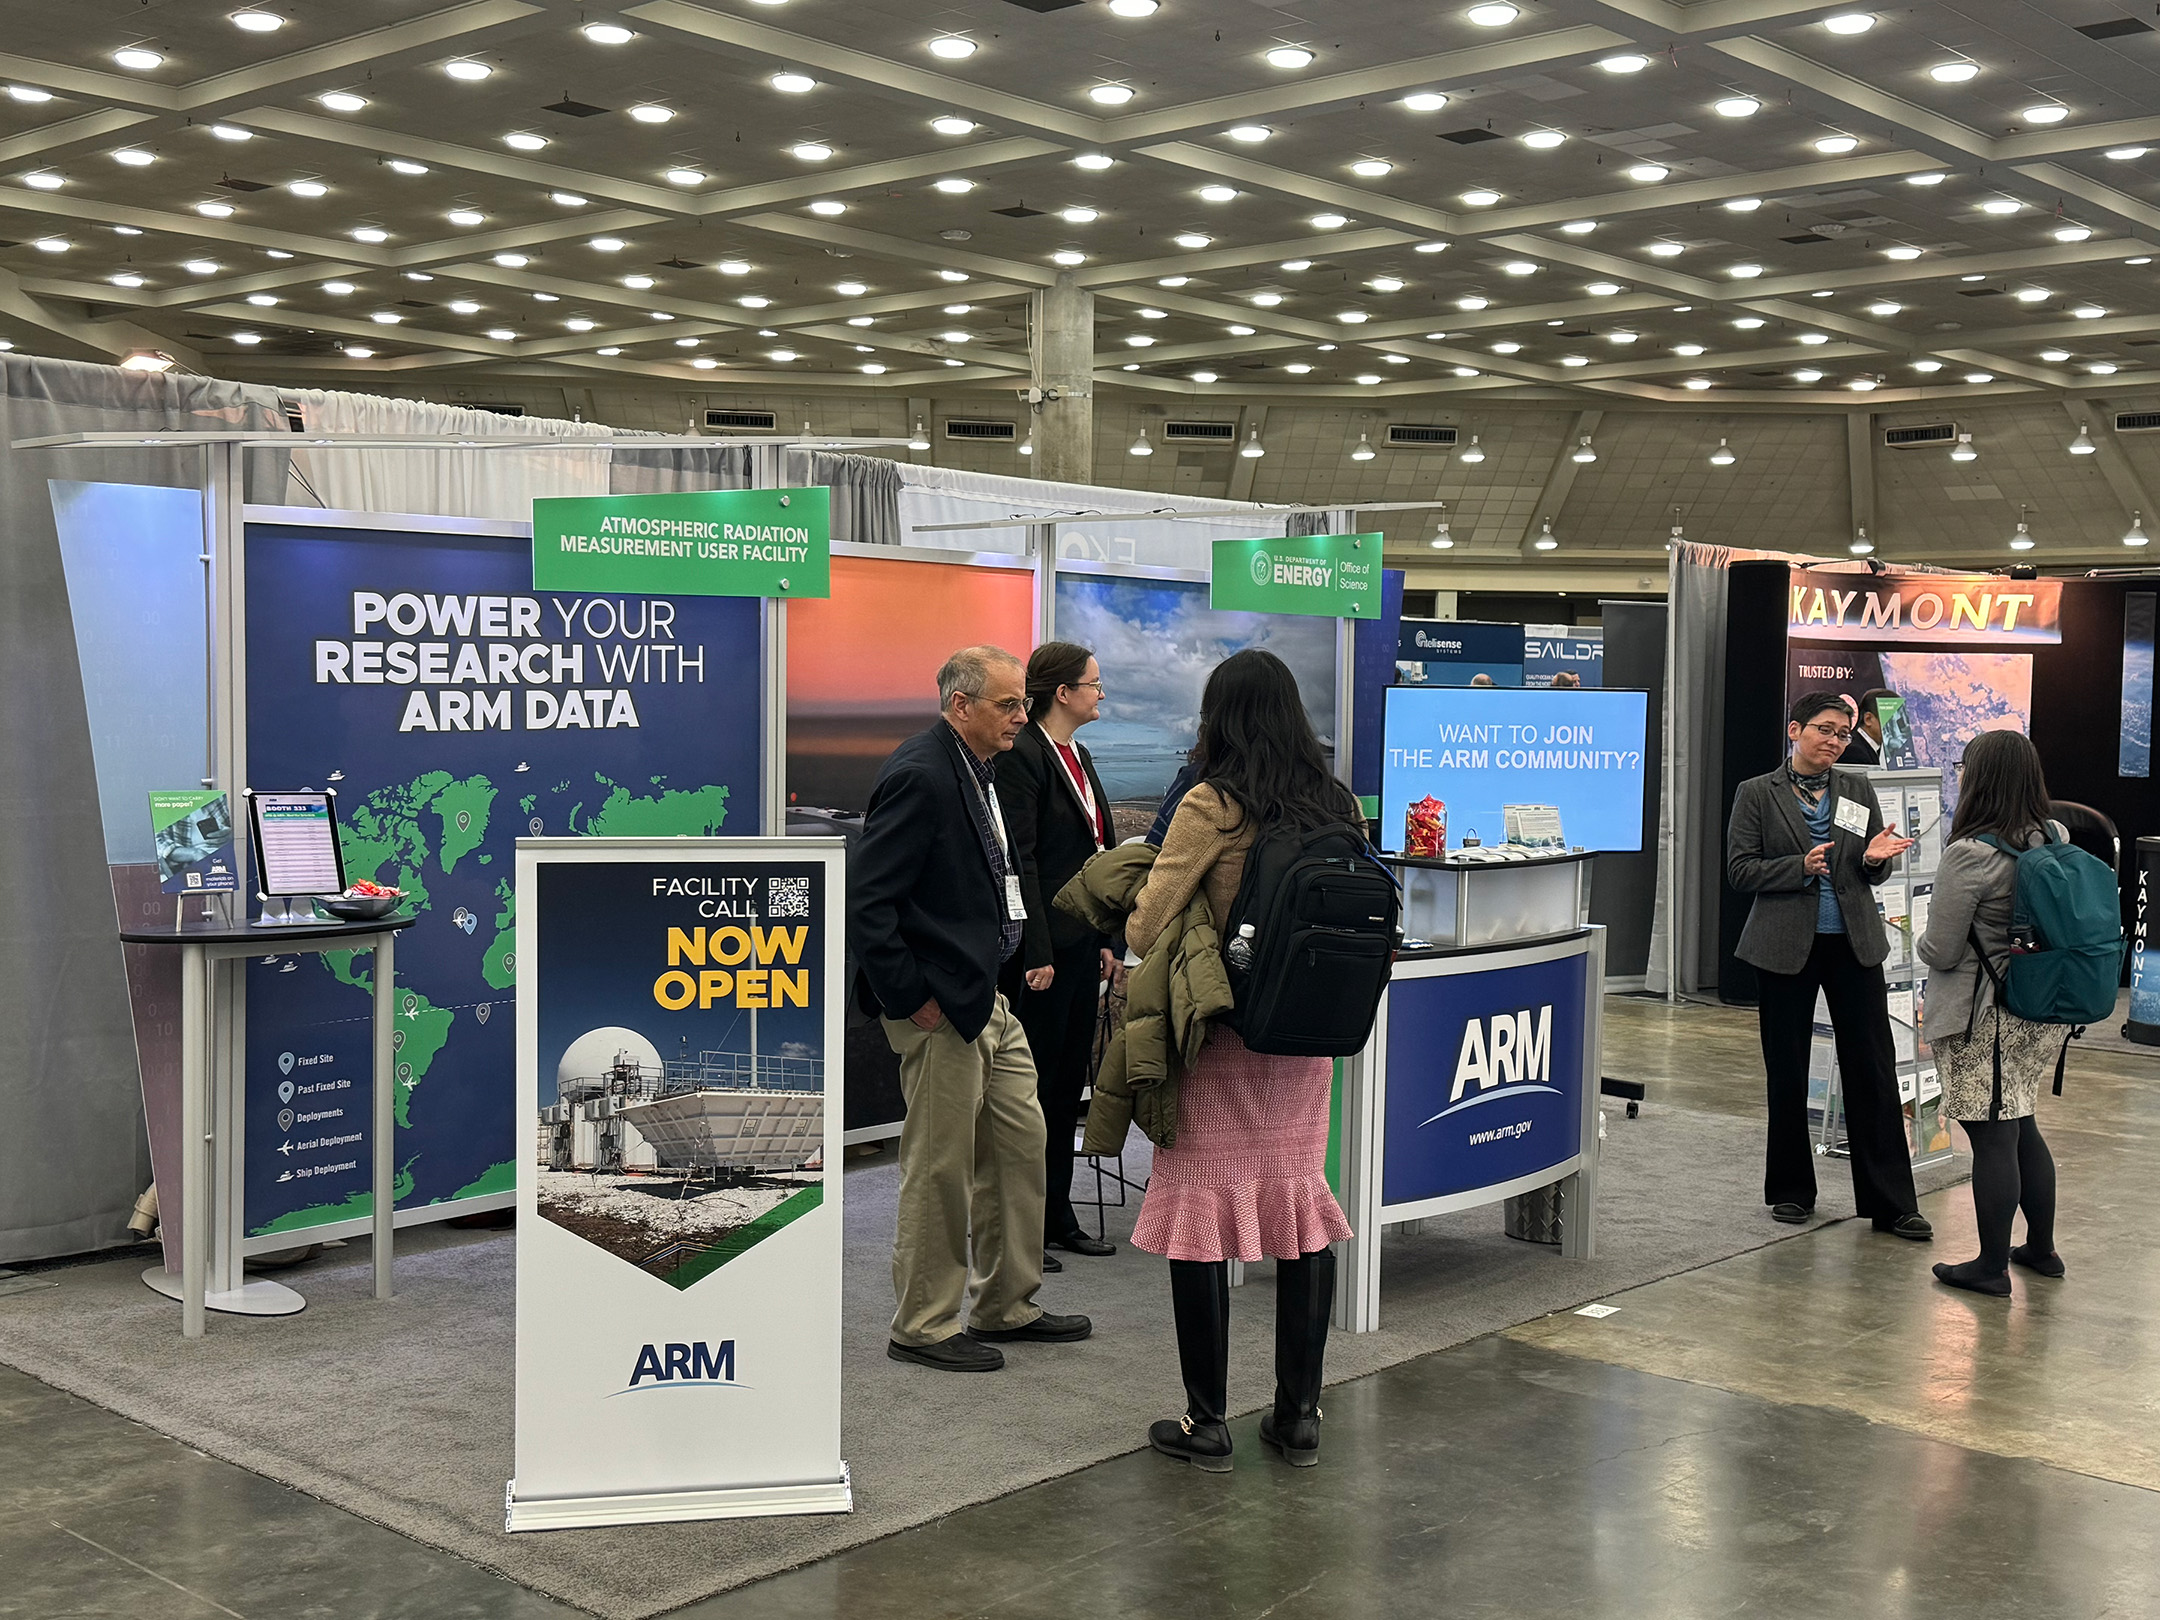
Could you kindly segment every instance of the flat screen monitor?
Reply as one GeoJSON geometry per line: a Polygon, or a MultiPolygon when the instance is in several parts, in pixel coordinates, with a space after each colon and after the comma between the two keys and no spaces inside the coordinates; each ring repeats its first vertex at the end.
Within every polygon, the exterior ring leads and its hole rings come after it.
{"type": "Polygon", "coordinates": [[[346,886],[335,808],[335,793],[328,791],[249,791],[249,817],[258,892],[265,897],[340,895],[346,886]]]}
{"type": "Polygon", "coordinates": [[[1545,805],[1558,809],[1564,844],[1596,851],[1638,851],[1644,847],[1646,692],[1602,689],[1530,689],[1397,686],[1386,693],[1379,847],[1401,852],[1411,806],[1437,799],[1445,822],[1445,848],[1460,849],[1467,833],[1488,847],[1506,841],[1504,805],[1545,805]]]}

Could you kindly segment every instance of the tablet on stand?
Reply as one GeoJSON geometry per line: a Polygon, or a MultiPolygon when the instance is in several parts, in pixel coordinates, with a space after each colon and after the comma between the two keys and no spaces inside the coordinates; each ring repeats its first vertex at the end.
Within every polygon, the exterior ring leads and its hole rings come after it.
{"type": "Polygon", "coordinates": [[[246,795],[258,895],[263,910],[254,927],[315,921],[311,897],[340,895],[347,888],[336,816],[336,790],[271,791],[248,789],[246,795]],[[303,902],[297,910],[292,902],[297,898],[303,902]]]}

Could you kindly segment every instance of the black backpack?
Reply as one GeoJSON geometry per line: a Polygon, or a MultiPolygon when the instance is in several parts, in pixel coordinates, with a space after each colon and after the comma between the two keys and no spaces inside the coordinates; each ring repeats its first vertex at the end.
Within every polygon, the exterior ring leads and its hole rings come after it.
{"type": "Polygon", "coordinates": [[[1262,833],[1248,853],[1241,884],[1228,916],[1223,952],[1236,1005],[1226,1020],[1253,1052],[1279,1055],[1341,1057],[1361,1051],[1370,1035],[1400,939],[1401,890],[1356,825],[1337,823],[1306,830],[1283,826],[1262,833]]]}

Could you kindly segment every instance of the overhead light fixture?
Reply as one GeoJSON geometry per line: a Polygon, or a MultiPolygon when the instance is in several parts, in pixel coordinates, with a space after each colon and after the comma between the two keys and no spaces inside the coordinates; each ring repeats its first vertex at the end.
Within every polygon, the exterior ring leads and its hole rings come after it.
{"type": "Polygon", "coordinates": [[[1760,277],[1764,272],[1764,266],[1752,263],[1745,263],[1730,266],[1727,273],[1733,279],[1752,279],[1760,277]]]}
{"type": "Polygon", "coordinates": [[[1148,438],[1144,424],[1139,430],[1135,439],[1128,447],[1128,455],[1136,457],[1146,457],[1154,455],[1154,448],[1148,438]]]}
{"type": "Polygon", "coordinates": [[[2016,523],[2014,533],[2008,543],[2011,550],[2021,552],[2028,551],[2034,548],[2035,542],[2030,533],[2025,514],[2029,513],[2029,508],[2021,507],[2021,519],[2016,523]]]}
{"type": "Polygon", "coordinates": [[[942,115],[931,120],[931,128],[938,134],[954,137],[964,136],[973,132],[977,126],[973,120],[955,115],[942,115]]]}
{"type": "Polygon", "coordinates": [[[1035,428],[1031,425],[1025,438],[1017,447],[1017,454],[1032,457],[1035,453],[1036,448],[1035,439],[1035,428]]]}
{"type": "Polygon", "coordinates": [[[1995,216],[2004,217],[2015,214],[2020,211],[2023,205],[2014,199],[2002,198],[1994,198],[1980,204],[1982,212],[1995,216]]]}
{"type": "Polygon", "coordinates": [[[260,307],[275,307],[279,302],[278,296],[259,292],[246,295],[245,301],[251,306],[260,307]]]}
{"type": "Polygon", "coordinates": [[[477,82],[490,77],[494,70],[488,64],[467,59],[457,59],[444,64],[444,72],[449,76],[462,81],[477,82]]]}
{"type": "MultiPolygon", "coordinates": [[[[223,219],[231,217],[235,211],[234,206],[218,201],[204,201],[195,205],[194,211],[206,218],[223,219]]],[[[368,240],[357,231],[353,233],[357,239],[368,240]]]]}
{"type": "Polygon", "coordinates": [[[858,370],[867,375],[883,375],[888,369],[885,365],[877,363],[868,363],[860,366],[858,370]]]}
{"type": "Polygon", "coordinates": [[[1297,70],[1309,66],[1315,58],[1315,53],[1308,49],[1296,46],[1279,46],[1264,52],[1265,59],[1270,66],[1283,70],[1297,70]]]}
{"type": "Polygon", "coordinates": [[[1307,375],[1315,369],[1311,364],[1295,362],[1286,365],[1284,368],[1286,372],[1296,375],[1307,375]]]}
{"type": "Polygon", "coordinates": [[[1876,19],[1872,14],[1861,12],[1836,14],[1823,20],[1823,26],[1827,31],[1840,35],[1855,35],[1866,32],[1874,26],[1876,19]]]}
{"type": "Polygon", "coordinates": [[[113,60],[118,66],[131,71],[145,72],[154,70],[162,65],[165,59],[161,53],[143,46],[124,48],[113,53],[113,60]]]}
{"type": "Polygon", "coordinates": [[[125,166],[138,167],[146,167],[157,161],[154,153],[138,148],[124,148],[114,151],[111,155],[115,161],[125,166]]]}
{"type": "Polygon", "coordinates": [[[1866,312],[1874,317],[1885,318],[1894,316],[1902,312],[1903,306],[1895,302],[1884,300],[1866,306],[1866,312]]]}
{"type": "Polygon", "coordinates": [[[1706,353],[1705,346],[1694,343],[1681,343],[1674,346],[1673,352],[1684,357],[1694,357],[1706,353]]]}
{"type": "Polygon", "coordinates": [[[932,54],[946,60],[963,60],[975,54],[978,48],[977,42],[962,36],[948,35],[933,38],[927,46],[932,54]]]}
{"type": "Polygon", "coordinates": [[[2126,146],[2105,150],[2104,157],[2116,161],[2131,161],[2146,155],[2152,149],[2144,146],[2126,146]]]}
{"type": "Polygon", "coordinates": [[[46,191],[61,189],[66,183],[63,176],[51,171],[37,171],[22,176],[23,183],[32,188],[46,191]]]}
{"type": "Polygon", "coordinates": [[[1931,374],[1943,370],[1943,364],[1940,360],[1928,359],[1922,359],[1912,362],[1912,369],[1924,373],[1931,374]]]}
{"type": "Polygon", "coordinates": [[[1666,241],[1649,243],[1644,251],[1653,257],[1666,258],[1676,257],[1685,251],[1682,244],[1666,241]]]}
{"type": "Polygon", "coordinates": [[[1625,171],[1628,178],[1640,183],[1651,183],[1662,181],[1669,173],[1669,169],[1665,166],[1653,163],[1632,166],[1625,171]]]}
{"type": "Polygon", "coordinates": [[[2149,543],[2149,538],[2142,529],[2141,513],[2134,511],[2132,524],[2122,538],[2122,544],[2128,547],[2143,547],[2149,543]]]}
{"type": "Polygon", "coordinates": [[[948,195],[961,195],[972,191],[975,187],[975,182],[965,177],[944,177],[933,182],[933,189],[948,195]]]}
{"type": "Polygon", "coordinates": [[[1456,300],[1457,307],[1466,311],[1477,311],[1488,307],[1489,300],[1479,295],[1464,295],[1456,300]]]}
{"type": "Polygon", "coordinates": [[[573,318],[565,321],[565,329],[579,333],[588,332],[595,329],[597,323],[589,318],[573,318]]]}
{"type": "MultiPolygon", "coordinates": [[[[1370,461],[1376,457],[1376,450],[1370,445],[1368,432],[1361,431],[1358,443],[1350,452],[1350,459],[1360,462],[1370,461]]],[[[1379,378],[1375,377],[1371,380],[1377,382],[1379,378]]]]}
{"type": "Polygon", "coordinates": [[[1727,439],[1721,437],[1718,447],[1710,453],[1708,459],[1711,465],[1722,467],[1733,465],[1738,458],[1731,450],[1727,439]]]}
{"type": "Polygon", "coordinates": [[[1607,334],[1607,340],[1612,343],[1626,345],[1638,341],[1639,334],[1626,330],[1617,330],[1607,334]]]}
{"type": "Polygon", "coordinates": [[[198,259],[184,262],[181,267],[190,274],[205,276],[216,274],[221,267],[217,262],[198,259]]]}
{"type": "Polygon", "coordinates": [[[642,103],[630,107],[627,112],[635,121],[650,125],[664,124],[673,120],[677,115],[673,109],[660,104],[642,103]]]}
{"type": "Polygon", "coordinates": [[[2089,364],[2087,368],[2088,372],[2095,375],[2113,375],[2120,369],[2115,363],[2102,361],[2089,364]]]}
{"type": "Polygon", "coordinates": [[[2075,437],[2067,447],[2068,454],[2081,456],[2095,454],[2098,447],[2091,437],[2087,425],[2081,424],[2075,437]]]}
{"type": "Polygon", "coordinates": [[[290,193],[301,198],[314,199],[326,195],[328,187],[320,181],[302,179],[291,182],[286,186],[290,193]]]}
{"type": "Polygon", "coordinates": [[[1282,295],[1270,292],[1263,292],[1252,295],[1251,302],[1259,307],[1268,308],[1275,308],[1284,302],[1282,295]]]}
{"type": "Polygon", "coordinates": [[[2102,318],[2108,313],[2106,309],[2100,306],[2087,304],[2078,306],[2072,309],[2071,313],[2074,318],[2082,320],[2090,320],[2102,318]]]}
{"type": "Polygon", "coordinates": [[[1481,448],[1478,434],[1472,434],[1468,445],[1458,450],[1455,459],[1463,463],[1472,464],[1482,463],[1486,458],[1486,453],[1481,448]]]}
{"type": "Polygon", "coordinates": [[[939,278],[949,283],[963,283],[970,279],[968,273],[952,269],[942,269],[937,272],[939,278]]]}
{"type": "Polygon", "coordinates": [[[241,331],[230,334],[232,342],[245,346],[252,346],[261,343],[261,334],[249,331],[241,331]]]}
{"type": "Polygon", "coordinates": [[[1260,439],[1257,425],[1249,428],[1247,441],[1240,449],[1240,456],[1247,459],[1258,459],[1265,456],[1266,450],[1260,439]]]}
{"type": "Polygon", "coordinates": [[[2055,241],[2067,244],[2085,241],[2094,234],[2091,228],[2080,225],[2067,225],[2056,229],[2051,233],[2055,241]]]}
{"type": "Polygon", "coordinates": [[[1588,357],[1577,355],[1567,355],[1561,357],[1559,362],[1563,367],[1572,368],[1578,368],[1586,366],[1590,363],[1588,357]]]}
{"type": "MultiPolygon", "coordinates": [[[[1504,263],[1501,267],[1504,273],[1511,276],[1522,277],[1537,273],[1541,267],[1534,262],[1525,260],[1512,260],[1504,263]]],[[[1392,288],[1383,290],[1397,290],[1392,288]]],[[[1401,284],[1397,283],[1398,289],[1401,284]]]]}
{"type": "Polygon", "coordinates": [[[1682,386],[1691,391],[1706,391],[1714,385],[1712,379],[1700,377],[1686,379],[1682,386]]]}
{"type": "Polygon", "coordinates": [[[1441,110],[1449,104],[1449,96],[1440,92],[1418,92],[1403,98],[1401,105],[1408,110],[1415,112],[1431,112],[1441,110]]]}
{"type": "Polygon", "coordinates": [[[1761,329],[1766,323],[1764,319],[1760,317],[1747,316],[1734,319],[1732,323],[1736,329],[1751,331],[1761,329]]]}
{"type": "Polygon", "coordinates": [[[1198,195],[1202,200],[1212,203],[1226,203],[1236,200],[1239,194],[1235,187],[1220,185],[1209,185],[1200,188],[1198,195]]]}
{"type": "Polygon", "coordinates": [[[1537,150],[1553,150],[1566,142],[1567,137],[1562,132],[1548,129],[1527,131],[1520,138],[1522,144],[1537,150]]]}
{"type": "Polygon", "coordinates": [[[1878,380],[1872,377],[1863,376],[1851,379],[1846,385],[1850,390],[1860,392],[1867,392],[1875,390],[1879,386],[1878,380]]]}
{"type": "Polygon", "coordinates": [[[1444,513],[1437,520],[1435,532],[1428,542],[1430,548],[1437,550],[1448,550],[1454,548],[1455,542],[1452,536],[1449,521],[1444,513]]]}
{"type": "Polygon", "coordinates": [[[1713,103],[1713,110],[1720,115],[1729,118],[1739,118],[1751,116],[1760,110],[1762,103],[1754,97],[1742,95],[1725,98],[1713,103]]]}
{"type": "Polygon", "coordinates": [[[1740,212],[1750,212],[1758,210],[1763,204],[1760,198],[1735,198],[1725,202],[1723,206],[1727,211],[1740,212]]]}
{"type": "Polygon", "coordinates": [[[1394,166],[1391,162],[1375,159],[1365,159],[1352,163],[1351,168],[1353,173],[1363,178],[1382,178],[1391,172],[1394,166]]]}
{"type": "Polygon", "coordinates": [[[1085,170],[1096,171],[1106,170],[1112,166],[1115,160],[1107,154],[1099,153],[1080,153],[1072,159],[1074,165],[1085,170]]]}
{"type": "Polygon", "coordinates": [[[846,204],[834,199],[817,199],[807,205],[809,211],[822,217],[836,217],[846,212],[846,204]]]}
{"type": "Polygon", "coordinates": [[[1807,346],[1815,346],[1827,343],[1829,339],[1827,334],[1810,332],[1798,334],[1797,341],[1801,344],[1807,346]]]}
{"type": "Polygon", "coordinates": [[[1620,284],[1607,281],[1600,281],[1585,285],[1585,293],[1595,297],[1608,297],[1618,295],[1623,289],[1620,284]]]}
{"type": "Polygon", "coordinates": [[[1940,170],[1905,176],[1905,184],[1930,188],[1943,183],[1949,176],[1940,170]]]}
{"type": "Polygon", "coordinates": [[[528,132],[513,132],[502,136],[503,142],[514,150],[522,152],[534,152],[545,149],[550,143],[547,138],[528,132]]]}
{"type": "MultiPolygon", "coordinates": [[[[559,206],[573,208],[589,206],[588,199],[578,194],[559,190],[549,192],[549,199],[559,206]]],[[[424,168],[414,169],[400,169],[400,172],[425,172],[424,168]]]]}
{"type": "Polygon", "coordinates": [[[2040,352],[2039,358],[2043,361],[2049,363],[2063,363],[2069,361],[2072,357],[2071,352],[2057,348],[2050,348],[2040,352]]]}
{"type": "Polygon", "coordinates": [[[2049,125],[2061,122],[2069,116],[2069,108],[2059,104],[2040,104],[2023,109],[2019,116],[2028,124],[2049,125]]]}
{"type": "Polygon", "coordinates": [[[1929,69],[1929,76],[1940,83],[1965,83],[1977,76],[1979,69],[1973,62],[1959,60],[1938,64],[1929,69]]]}
{"type": "Polygon", "coordinates": [[[1476,207],[1486,207],[1494,205],[1501,200],[1502,194],[1493,190],[1480,188],[1463,193],[1460,200],[1467,206],[1476,207]]]}
{"type": "Polygon", "coordinates": [[[1553,532],[1551,517],[1545,517],[1542,522],[1541,532],[1533,543],[1535,549],[1542,552],[1549,552],[1558,548],[1560,542],[1553,532]]]}
{"type": "Polygon", "coordinates": [[[1212,238],[1202,233],[1186,232],[1173,237],[1174,244],[1189,251],[1203,249],[1210,245],[1212,238]]]}
{"type": "Polygon", "coordinates": [[[1349,222],[1348,217],[1335,213],[1323,213],[1310,217],[1309,224],[1316,230],[1335,230],[1346,226],[1349,222]]]}
{"type": "Polygon", "coordinates": [[[1473,5],[1465,14],[1468,21],[1475,25],[1483,27],[1501,27],[1513,22],[1519,14],[1518,7],[1504,0],[1492,0],[1492,2],[1473,5]]]}
{"type": "Polygon", "coordinates": [[[1578,465],[1587,465],[1595,462],[1598,458],[1590,435],[1581,435],[1576,449],[1572,453],[1570,459],[1578,465]]]}
{"type": "Polygon", "coordinates": [[[1951,460],[1962,463],[1968,463],[1978,459],[1978,454],[1971,432],[1960,432],[1949,454],[1951,460]]]}
{"type": "Polygon", "coordinates": [[[1848,135],[1833,135],[1817,139],[1812,143],[1815,150],[1825,155],[1844,155],[1856,149],[1859,143],[1858,138],[1848,135]]]}
{"type": "Polygon", "coordinates": [[[1599,60],[1597,65],[1610,74],[1631,74],[1641,71],[1649,65],[1650,57],[1637,53],[1620,53],[1599,60]]]}
{"type": "Polygon", "coordinates": [[[454,312],[463,315],[471,315],[479,312],[483,306],[476,301],[468,300],[454,300],[447,307],[454,312]]]}
{"type": "Polygon", "coordinates": [[[1289,261],[1283,261],[1279,267],[1286,272],[1297,273],[1311,268],[1312,261],[1304,259],[1296,259],[1289,261]]]}
{"type": "Polygon", "coordinates": [[[1158,340],[1153,335],[1142,333],[1135,333],[1127,336],[1125,340],[1130,347],[1146,347],[1155,345],[1158,340]]]}
{"type": "Polygon", "coordinates": [[[332,111],[343,113],[354,113],[363,110],[368,104],[367,98],[351,92],[335,91],[321,94],[317,99],[319,104],[332,111]]]}
{"type": "Polygon", "coordinates": [[[618,46],[629,42],[636,37],[635,32],[622,24],[601,21],[584,24],[581,31],[592,42],[610,46],[618,46]]]}
{"type": "Polygon", "coordinates": [[[774,90],[787,94],[804,94],[816,88],[817,81],[808,75],[793,71],[784,71],[770,76],[768,83],[774,90]]]}
{"type": "Polygon", "coordinates": [[[1915,260],[1922,256],[1922,250],[1915,247],[1902,245],[1883,249],[1885,256],[1893,261],[1908,262],[1915,260]]]}
{"type": "Polygon", "coordinates": [[[1231,127],[1224,132],[1228,138],[1245,144],[1258,144],[1264,142],[1271,137],[1273,131],[1270,127],[1256,124],[1246,124],[1231,127]]]}
{"type": "Polygon", "coordinates": [[[1175,289],[1190,284],[1191,277],[1179,275],[1158,278],[1158,285],[1167,288],[1175,289]]]}
{"type": "Polygon", "coordinates": [[[1153,15],[1159,8],[1159,0],[1109,0],[1109,9],[1114,15],[1131,19],[1140,19],[1153,15]]]}
{"type": "Polygon", "coordinates": [[[1854,555],[1865,556],[1873,554],[1876,548],[1868,536],[1866,528],[1863,526],[1856,529],[1855,536],[1848,546],[1849,552],[1854,555]]]}
{"type": "Polygon", "coordinates": [[[500,267],[512,269],[524,268],[531,262],[528,256],[520,253],[504,252],[493,256],[491,261],[500,267]]]}
{"type": "Polygon", "coordinates": [[[1811,368],[1805,368],[1792,373],[1794,380],[1806,384],[1811,384],[1821,381],[1825,374],[1819,370],[1811,368]]]}
{"type": "Polygon", "coordinates": [[[24,104],[42,104],[54,99],[53,93],[36,87],[25,85],[11,84],[6,87],[6,92],[11,99],[24,104]]]}
{"type": "Polygon", "coordinates": [[[142,288],[145,284],[145,279],[139,274],[132,272],[121,272],[107,278],[111,284],[122,288],[133,289],[142,288]]]}
{"type": "Polygon", "coordinates": [[[1135,93],[1131,87],[1117,83],[1102,83],[1089,88],[1088,96],[1098,104],[1112,106],[1124,105],[1132,100],[1135,93]]]}

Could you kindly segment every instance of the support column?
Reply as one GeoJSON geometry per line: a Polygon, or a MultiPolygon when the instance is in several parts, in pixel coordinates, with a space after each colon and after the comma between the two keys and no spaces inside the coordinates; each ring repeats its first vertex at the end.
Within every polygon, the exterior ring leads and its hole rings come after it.
{"type": "Polygon", "coordinates": [[[1057,401],[1044,401],[1031,418],[1037,442],[1031,470],[1040,479],[1081,483],[1093,483],[1093,404],[1094,322],[1092,292],[1079,286],[1070,272],[1063,272],[1052,286],[1031,295],[1031,364],[1035,385],[1046,392],[1057,389],[1057,401]]]}
{"type": "Polygon", "coordinates": [[[1874,415],[1869,412],[1849,412],[1847,416],[1850,507],[1852,538],[1864,534],[1879,547],[1882,541],[1877,525],[1874,450],[1874,415]]]}

